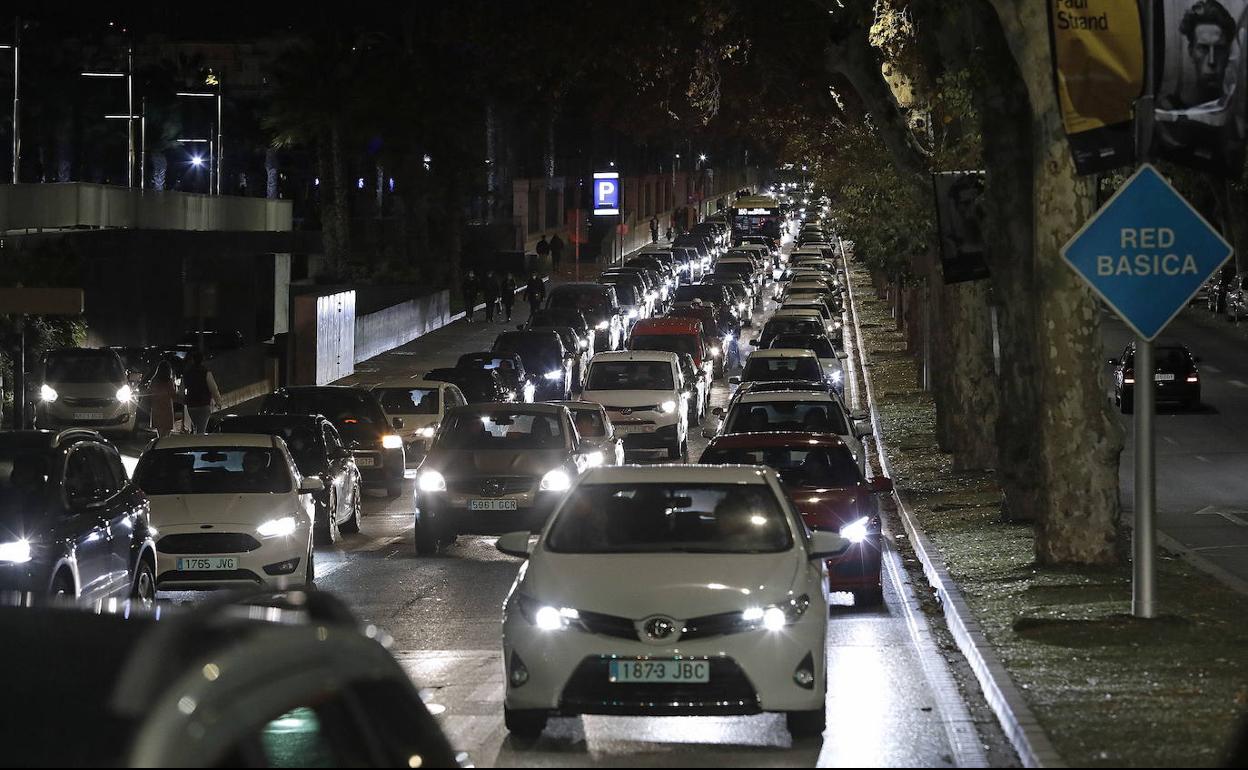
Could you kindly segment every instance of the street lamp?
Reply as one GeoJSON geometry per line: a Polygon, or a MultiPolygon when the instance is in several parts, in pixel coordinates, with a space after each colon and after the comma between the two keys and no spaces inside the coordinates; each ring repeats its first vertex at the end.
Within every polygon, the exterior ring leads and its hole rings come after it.
{"type": "MultiPolygon", "coordinates": [[[[212,138],[192,138],[190,139],[177,139],[178,144],[208,144],[208,157],[206,162],[208,167],[209,179],[209,195],[213,190],[214,146],[212,138]]],[[[193,168],[199,169],[205,165],[205,159],[202,154],[196,153],[191,156],[190,163],[193,168]]]]}
{"type": "Polygon", "coordinates": [[[127,113],[125,117],[127,124],[128,159],[127,172],[127,186],[133,188],[135,161],[135,139],[133,125],[135,118],[133,107],[133,58],[132,49],[127,48],[127,72],[104,72],[90,71],[80,73],[82,77],[91,78],[117,79],[122,78],[126,79],[127,99],[127,113]]]}
{"type": "Polygon", "coordinates": [[[210,175],[209,194],[214,193],[213,179],[215,179],[215,194],[220,195],[221,166],[223,158],[222,141],[222,105],[220,83],[214,76],[210,76],[210,84],[214,83],[218,86],[216,92],[176,92],[175,96],[185,98],[212,98],[216,100],[216,124],[215,163],[213,163],[210,152],[210,175]]]}
{"type": "Polygon", "coordinates": [[[0,44],[0,50],[13,50],[13,92],[12,115],[12,183],[17,184],[19,180],[20,155],[21,151],[20,142],[19,119],[20,89],[19,63],[20,59],[20,24],[14,31],[15,44],[0,44]]]}

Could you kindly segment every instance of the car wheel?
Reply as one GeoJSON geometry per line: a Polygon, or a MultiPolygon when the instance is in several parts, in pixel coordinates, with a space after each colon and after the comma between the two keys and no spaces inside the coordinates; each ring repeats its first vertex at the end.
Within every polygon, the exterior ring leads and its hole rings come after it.
{"type": "Polygon", "coordinates": [[[415,522],[415,548],[418,556],[431,556],[437,553],[439,543],[434,522],[419,517],[415,522]]]}
{"type": "Polygon", "coordinates": [[[518,737],[536,739],[544,730],[548,720],[548,712],[541,710],[514,710],[504,706],[504,719],[507,730],[518,737]]]}
{"type": "Polygon", "coordinates": [[[338,528],[340,533],[345,534],[357,534],[360,530],[361,500],[361,491],[358,484],[353,487],[351,504],[349,517],[340,524],[338,528]]]}
{"type": "Polygon", "coordinates": [[[333,521],[333,513],[336,508],[336,500],[331,494],[330,505],[326,506],[317,505],[317,518],[313,536],[314,544],[320,546],[331,546],[338,540],[338,530],[333,521]]]}
{"type": "Polygon", "coordinates": [[[877,607],[883,604],[884,600],[882,586],[877,586],[873,588],[857,590],[852,591],[855,607],[877,607]]]}
{"type": "Polygon", "coordinates": [[[315,583],[315,570],[314,553],[310,548],[307,555],[304,585],[304,589],[313,590],[316,588],[315,583]]]}
{"type": "Polygon", "coordinates": [[[131,598],[143,606],[149,608],[154,604],[156,591],[155,584],[154,569],[150,559],[144,555],[138,563],[131,591],[131,598]]]}
{"type": "Polygon", "coordinates": [[[793,738],[817,737],[823,733],[826,727],[826,713],[824,708],[811,711],[794,711],[785,713],[786,725],[793,738]]]}

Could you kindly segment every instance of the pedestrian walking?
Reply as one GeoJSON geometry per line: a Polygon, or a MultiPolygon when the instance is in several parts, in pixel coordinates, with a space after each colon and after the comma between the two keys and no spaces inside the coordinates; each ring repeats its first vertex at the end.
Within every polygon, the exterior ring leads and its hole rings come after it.
{"type": "Polygon", "coordinates": [[[564,243],[557,233],[552,236],[549,244],[551,257],[554,270],[558,270],[560,266],[564,247],[564,243]]]}
{"type": "Polygon", "coordinates": [[[198,351],[192,351],[189,356],[189,365],[183,376],[185,392],[184,402],[192,424],[192,433],[203,434],[207,432],[207,426],[214,406],[220,406],[221,400],[220,392],[212,374],[205,365],[202,354],[198,351]]]}
{"type": "Polygon", "coordinates": [[[673,226],[670,220],[666,228],[665,239],[669,242],[671,242],[673,238],[673,226]]]}
{"type": "Polygon", "coordinates": [[[517,290],[517,284],[512,274],[508,272],[503,279],[500,288],[500,298],[507,322],[512,321],[513,307],[517,290]]]}
{"type": "Polygon", "coordinates": [[[161,360],[158,365],[149,383],[148,392],[148,401],[151,424],[161,439],[172,432],[174,420],[174,404],[176,396],[176,387],[171,364],[166,360],[161,360]]]}
{"type": "Polygon", "coordinates": [[[533,271],[524,291],[524,296],[530,307],[530,315],[535,314],[540,308],[546,293],[545,285],[537,273],[533,271]]]}
{"type": "Polygon", "coordinates": [[[482,298],[485,304],[486,323],[493,323],[496,309],[499,299],[499,283],[493,271],[487,271],[481,283],[481,290],[482,298]]]}
{"type": "Polygon", "coordinates": [[[465,310],[465,319],[467,323],[473,323],[473,317],[475,304],[479,289],[479,284],[476,278],[473,270],[469,269],[464,276],[461,282],[461,289],[465,310]]]}
{"type": "Polygon", "coordinates": [[[551,251],[550,244],[547,240],[544,233],[535,248],[538,257],[538,263],[536,266],[539,270],[543,269],[546,260],[550,255],[551,251]]]}
{"type": "Polygon", "coordinates": [[[649,224],[652,240],[652,242],[658,242],[658,223],[657,218],[652,216],[649,224]]]}

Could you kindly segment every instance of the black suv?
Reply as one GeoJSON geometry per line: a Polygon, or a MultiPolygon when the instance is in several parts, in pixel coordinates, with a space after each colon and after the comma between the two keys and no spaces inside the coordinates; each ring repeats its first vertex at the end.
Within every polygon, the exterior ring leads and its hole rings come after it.
{"type": "Polygon", "coordinates": [[[0,590],[59,595],[89,600],[132,597],[149,604],[155,597],[155,549],[149,525],[149,504],[145,493],[129,482],[117,449],[93,430],[71,429],[59,433],[45,430],[0,431],[0,590]]]}

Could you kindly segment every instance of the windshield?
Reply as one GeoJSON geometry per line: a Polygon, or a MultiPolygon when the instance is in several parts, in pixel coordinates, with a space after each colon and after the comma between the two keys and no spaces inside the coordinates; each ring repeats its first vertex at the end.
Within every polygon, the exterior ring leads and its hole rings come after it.
{"type": "Polygon", "coordinates": [[[604,361],[591,363],[587,390],[673,390],[675,385],[671,366],[668,362],[604,361]]]}
{"type": "Polygon", "coordinates": [[[751,356],[742,375],[742,381],[763,381],[796,380],[821,381],[823,377],[820,365],[817,359],[805,357],[797,358],[778,358],[751,356]]]}
{"type": "Polygon", "coordinates": [[[628,347],[632,350],[646,350],[665,351],[680,354],[688,354],[697,358],[701,354],[699,339],[695,336],[668,334],[670,335],[634,335],[630,338],[628,347]]]}
{"type": "Polygon", "coordinates": [[[42,451],[11,449],[0,450],[0,511],[12,511],[34,506],[41,500],[48,489],[48,481],[51,471],[50,457],[42,451]]]}
{"type": "Polygon", "coordinates": [[[691,302],[695,299],[718,303],[722,303],[724,300],[722,288],[718,285],[683,285],[677,289],[674,298],[674,302],[691,302]]]}
{"type": "Polygon", "coordinates": [[[733,407],[726,422],[724,433],[793,432],[828,433],[846,436],[849,432],[841,409],[834,403],[827,401],[808,402],[796,401],[776,401],[761,403],[740,403],[733,407]]]}
{"type": "Polygon", "coordinates": [[[830,449],[825,447],[766,447],[762,448],[707,448],[699,462],[706,464],[725,464],[766,465],[777,471],[786,485],[791,486],[822,488],[844,488],[859,484],[862,480],[858,467],[851,454],[843,448],[830,449]]]}
{"type": "Polygon", "coordinates": [[[562,362],[558,344],[553,334],[549,337],[521,335],[501,335],[494,344],[494,352],[514,353],[520,356],[526,370],[530,372],[543,373],[558,369],[562,366],[562,362]]]}
{"type": "Polygon", "coordinates": [[[826,337],[789,334],[782,334],[775,337],[772,341],[770,347],[775,348],[808,349],[814,352],[816,356],[822,359],[829,359],[837,357],[835,351],[831,343],[826,337]]]}
{"type": "Polygon", "coordinates": [[[114,353],[64,352],[48,354],[46,364],[45,379],[52,383],[125,383],[126,373],[118,356],[114,353]]]}
{"type": "Polygon", "coordinates": [[[793,548],[793,538],[787,517],[770,488],[760,485],[718,484],[592,484],[580,486],[561,507],[545,543],[546,550],[559,553],[777,553],[793,548]]]}
{"type": "Polygon", "coordinates": [[[391,414],[409,414],[432,415],[439,413],[440,403],[440,394],[437,388],[378,387],[373,391],[380,402],[383,410],[391,414]]]}
{"type": "Polygon", "coordinates": [[[600,438],[607,436],[606,423],[601,412],[596,409],[573,409],[572,411],[576,428],[579,435],[586,438],[600,438]]]}
{"type": "Polygon", "coordinates": [[[551,308],[567,308],[580,310],[586,315],[600,320],[606,317],[610,312],[610,303],[601,292],[571,288],[557,288],[551,294],[548,303],[551,308]]]}
{"type": "Polygon", "coordinates": [[[537,327],[546,326],[569,326],[582,331],[587,327],[585,320],[578,311],[561,308],[551,308],[547,309],[540,309],[530,316],[529,325],[537,327]]]}
{"type": "Polygon", "coordinates": [[[622,304],[626,304],[633,305],[640,304],[640,301],[637,290],[631,283],[611,281],[604,280],[604,283],[614,286],[617,296],[617,300],[622,304]]]}
{"type": "Polygon", "coordinates": [[[490,411],[492,412],[461,413],[454,416],[445,424],[439,438],[437,448],[447,450],[504,450],[509,451],[562,449],[565,444],[562,425],[556,414],[550,413],[535,414],[531,413],[490,411]]]}
{"type": "Polygon", "coordinates": [[[752,264],[738,263],[719,263],[714,270],[714,274],[721,275],[748,276],[753,274],[754,270],[752,264]]]}
{"type": "Polygon", "coordinates": [[[213,447],[178,449],[151,450],[143,454],[135,470],[134,482],[149,495],[231,494],[288,493],[292,490],[292,479],[283,457],[277,450],[258,447],[213,447]]]}
{"type": "Polygon", "coordinates": [[[288,391],[270,395],[264,406],[265,411],[291,414],[322,415],[338,425],[351,424],[385,424],[386,420],[374,400],[364,393],[351,390],[323,390],[319,391],[288,391]]]}

